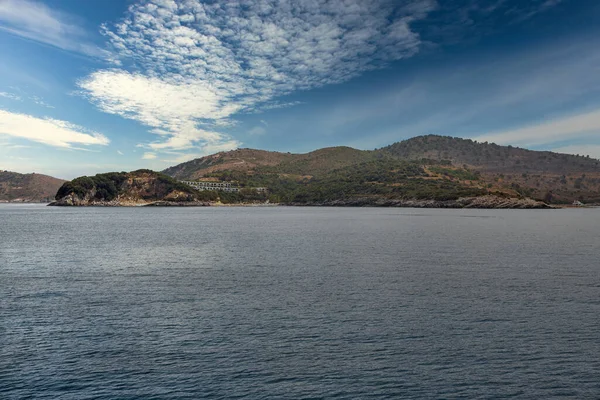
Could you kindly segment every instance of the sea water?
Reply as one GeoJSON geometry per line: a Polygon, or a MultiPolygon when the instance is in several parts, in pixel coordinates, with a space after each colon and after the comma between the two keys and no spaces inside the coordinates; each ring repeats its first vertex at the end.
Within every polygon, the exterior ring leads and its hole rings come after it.
{"type": "Polygon", "coordinates": [[[600,398],[600,209],[536,210],[433,210],[366,208],[223,207],[189,208],[57,208],[38,206],[0,205],[0,399],[254,399],[539,398],[600,398]]]}

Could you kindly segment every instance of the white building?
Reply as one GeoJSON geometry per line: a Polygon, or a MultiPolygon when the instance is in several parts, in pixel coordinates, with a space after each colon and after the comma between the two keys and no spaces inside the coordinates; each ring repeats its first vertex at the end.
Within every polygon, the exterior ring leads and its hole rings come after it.
{"type": "Polygon", "coordinates": [[[219,182],[197,181],[180,181],[183,183],[195,189],[200,191],[209,190],[218,190],[228,192],[238,192],[239,188],[234,186],[229,182],[219,182]]]}
{"type": "MultiPolygon", "coordinates": [[[[209,190],[213,191],[216,190],[228,192],[239,192],[241,188],[233,186],[231,182],[225,182],[203,181],[179,181],[195,189],[200,191],[209,190]]],[[[253,187],[251,188],[247,188],[245,189],[254,190],[260,193],[264,193],[268,192],[268,188],[264,187],[253,187]]]]}

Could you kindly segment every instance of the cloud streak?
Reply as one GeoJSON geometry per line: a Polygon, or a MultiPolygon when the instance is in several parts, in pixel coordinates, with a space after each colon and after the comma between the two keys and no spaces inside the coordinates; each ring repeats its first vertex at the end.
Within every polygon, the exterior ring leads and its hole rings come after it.
{"type": "Polygon", "coordinates": [[[141,122],[161,137],[148,145],[153,150],[180,150],[194,147],[231,149],[240,143],[217,131],[213,127],[226,125],[234,114],[288,106],[275,99],[294,92],[347,81],[369,70],[383,67],[392,61],[413,56],[419,51],[421,40],[410,24],[423,18],[437,6],[433,0],[392,1],[378,0],[348,0],[344,2],[324,0],[285,0],[275,3],[268,0],[248,0],[227,2],[151,0],[130,7],[125,18],[119,24],[104,27],[104,31],[120,63],[131,67],[97,71],[79,82],[86,96],[103,111],[141,122]]]}
{"type": "Polygon", "coordinates": [[[86,146],[95,145],[106,145],[110,142],[106,137],[98,133],[92,132],[88,132],[83,128],[65,121],[47,118],[39,118],[24,114],[14,113],[2,110],[0,110],[0,135],[6,135],[45,144],[51,146],[60,148],[75,149],[72,145],[82,145],[86,146]]]}
{"type": "Polygon", "coordinates": [[[513,144],[525,146],[533,146],[544,144],[554,143],[571,139],[594,136],[600,135],[600,110],[596,110],[591,112],[586,113],[543,122],[533,125],[517,129],[497,132],[486,134],[475,138],[480,141],[488,141],[500,144],[513,144]]]}
{"type": "Polygon", "coordinates": [[[22,98],[19,96],[12,93],[4,92],[0,92],[0,97],[3,97],[12,100],[18,101],[22,101],[22,98]]]}
{"type": "Polygon", "coordinates": [[[66,50],[98,58],[108,56],[107,52],[88,42],[84,29],[69,15],[52,9],[40,2],[29,0],[0,0],[0,30],[31,40],[46,44],[66,50]]]}

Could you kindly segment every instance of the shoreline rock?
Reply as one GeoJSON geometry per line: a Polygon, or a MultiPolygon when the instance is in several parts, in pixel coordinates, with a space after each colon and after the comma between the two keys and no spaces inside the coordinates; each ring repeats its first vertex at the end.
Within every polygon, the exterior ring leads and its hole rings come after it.
{"type": "Polygon", "coordinates": [[[95,201],[84,203],[79,203],[79,204],[67,201],[63,198],[63,199],[49,203],[48,206],[67,207],[201,207],[212,206],[209,202],[192,201],[186,202],[164,201],[121,201],[117,200],[106,202],[108,201],[95,201]]]}
{"type": "Polygon", "coordinates": [[[81,200],[75,196],[70,195],[47,205],[52,206],[93,207],[196,207],[219,206],[235,207],[286,206],[316,206],[339,207],[388,207],[411,208],[482,209],[559,209],[563,207],[549,205],[543,202],[531,199],[505,198],[491,195],[475,197],[467,197],[451,200],[390,199],[371,197],[358,197],[320,202],[304,203],[290,203],[270,204],[242,203],[224,204],[201,201],[170,201],[166,200],[150,201],[139,199],[117,199],[110,201],[81,200]]]}
{"type": "Polygon", "coordinates": [[[417,208],[447,208],[460,209],[464,208],[479,209],[555,209],[559,208],[547,204],[543,202],[530,199],[506,198],[489,196],[470,197],[466,197],[453,200],[425,200],[411,199],[407,200],[403,199],[365,198],[353,198],[306,204],[292,203],[288,205],[301,206],[322,206],[345,207],[394,207],[417,208]]]}

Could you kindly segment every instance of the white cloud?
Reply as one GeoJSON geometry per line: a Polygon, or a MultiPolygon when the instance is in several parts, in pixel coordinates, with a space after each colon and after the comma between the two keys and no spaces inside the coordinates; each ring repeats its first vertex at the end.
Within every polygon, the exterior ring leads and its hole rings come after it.
{"type": "Polygon", "coordinates": [[[368,70],[381,67],[392,61],[411,56],[418,52],[421,42],[418,34],[411,30],[411,23],[425,17],[436,5],[435,0],[417,0],[409,2],[388,2],[377,0],[349,0],[342,2],[319,0],[284,0],[276,4],[268,0],[248,0],[241,2],[227,2],[150,0],[130,7],[124,20],[114,26],[103,28],[120,63],[136,65],[136,72],[119,69],[97,71],[78,83],[86,95],[103,111],[138,121],[152,128],[152,132],[162,136],[158,141],[150,144],[150,148],[157,151],[200,147],[204,150],[221,146],[231,147],[240,143],[213,129],[228,124],[233,114],[289,106],[297,102],[279,103],[276,98],[300,90],[305,90],[346,81],[368,70]]]}
{"type": "Polygon", "coordinates": [[[580,138],[600,135],[600,110],[596,110],[591,112],[586,113],[543,122],[533,125],[516,129],[490,133],[474,138],[480,141],[487,141],[499,144],[512,144],[526,146],[533,146],[543,144],[553,143],[580,138]]]}
{"type": "Polygon", "coordinates": [[[2,110],[0,110],[0,135],[6,135],[25,139],[56,147],[65,148],[73,148],[73,144],[86,146],[93,145],[107,145],[110,140],[101,134],[93,132],[88,132],[83,128],[65,121],[48,118],[39,118],[24,114],[14,113],[2,110]]]}
{"type": "Polygon", "coordinates": [[[156,153],[148,152],[147,152],[143,154],[142,159],[146,160],[150,160],[158,158],[157,157],[156,153]]]}
{"type": "Polygon", "coordinates": [[[125,154],[119,150],[117,150],[117,154],[122,156],[125,154]]]}
{"type": "Polygon", "coordinates": [[[57,47],[62,49],[96,57],[106,57],[109,53],[87,42],[85,31],[73,17],[51,8],[40,2],[29,0],[0,0],[0,30],[28,39],[57,47]]]}
{"type": "Polygon", "coordinates": [[[173,80],[169,82],[163,79],[125,72],[126,71],[100,71],[79,82],[80,87],[90,93],[91,98],[102,111],[133,119],[153,128],[152,132],[167,137],[162,141],[149,144],[149,147],[155,150],[168,149],[185,149],[193,147],[198,142],[211,143],[219,143],[226,140],[225,135],[212,131],[199,128],[197,119],[221,120],[235,111],[236,105],[221,104],[214,89],[202,82],[178,82],[173,80]]]}

